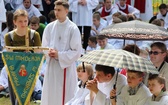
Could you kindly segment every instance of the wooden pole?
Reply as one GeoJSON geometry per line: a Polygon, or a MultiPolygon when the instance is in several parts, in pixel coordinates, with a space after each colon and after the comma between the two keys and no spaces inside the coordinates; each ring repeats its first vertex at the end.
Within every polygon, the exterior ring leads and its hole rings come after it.
{"type": "Polygon", "coordinates": [[[34,50],[38,49],[43,50],[49,50],[49,48],[41,47],[40,46],[28,47],[24,46],[26,47],[22,46],[16,46],[18,47],[14,46],[16,47],[9,46],[5,46],[5,47],[7,50],[7,51],[20,50],[34,50]]]}
{"type": "MultiPolygon", "coordinates": [[[[27,27],[27,32],[25,36],[25,44],[27,48],[29,47],[29,34],[28,29],[27,27]]],[[[30,49],[26,49],[27,52],[29,52],[29,50],[30,49]]]]}

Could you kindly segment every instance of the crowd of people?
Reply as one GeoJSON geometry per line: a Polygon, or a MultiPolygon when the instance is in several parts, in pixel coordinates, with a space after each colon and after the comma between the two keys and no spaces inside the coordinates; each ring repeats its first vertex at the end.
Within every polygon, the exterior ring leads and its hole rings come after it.
{"type": "MultiPolygon", "coordinates": [[[[152,1],[148,0],[141,0],[141,3],[136,0],[0,0],[0,27],[1,47],[10,46],[25,46],[25,36],[27,33],[30,37],[29,42],[29,46],[40,46],[49,48],[49,51],[43,51],[46,57],[46,58],[39,73],[39,77],[36,83],[32,96],[32,100],[41,100],[41,105],[117,105],[154,105],[152,104],[161,105],[168,105],[168,74],[167,70],[168,66],[167,59],[167,51],[168,45],[167,41],[137,41],[135,45],[133,40],[125,40],[125,46],[123,46],[124,41],[121,39],[109,39],[103,35],[99,35],[100,31],[109,26],[123,22],[136,20],[143,21],[168,29],[168,16],[167,12],[168,10],[167,5],[163,3],[159,7],[159,13],[153,16],[152,1]],[[94,65],[85,63],[81,63],[77,61],[80,56],[92,50],[106,50],[109,49],[122,49],[140,56],[151,61],[160,74],[149,74],[138,71],[130,70],[124,68],[120,68],[118,75],[116,71],[117,68],[101,65],[94,65]],[[118,76],[116,88],[114,86],[116,80],[116,76],[118,76]],[[141,4],[141,7],[137,4],[141,4]]],[[[0,78],[0,97],[6,96],[6,97],[10,96],[12,105],[18,105],[18,100],[17,100],[6,71],[7,67],[0,62],[2,68],[0,78]]],[[[3,49],[1,50],[5,51],[7,50],[3,49]]]]}

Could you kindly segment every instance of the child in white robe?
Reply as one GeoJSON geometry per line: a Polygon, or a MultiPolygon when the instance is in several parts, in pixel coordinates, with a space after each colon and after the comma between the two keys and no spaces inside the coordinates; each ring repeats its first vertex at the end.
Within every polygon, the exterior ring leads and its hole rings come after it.
{"type": "Polygon", "coordinates": [[[121,91],[121,93],[117,96],[117,100],[116,101],[115,95],[116,93],[114,89],[110,92],[111,100],[111,104],[114,105],[144,105],[148,97],[152,95],[151,94],[148,88],[142,83],[143,79],[144,73],[138,71],[128,70],[127,73],[127,81],[128,85],[124,86],[121,91]]]}
{"type": "Polygon", "coordinates": [[[160,76],[157,75],[159,74],[154,74],[150,76],[148,80],[148,85],[149,89],[153,95],[150,97],[148,99],[145,105],[168,105],[168,92],[167,94],[166,89],[165,82],[166,84],[165,80],[166,79],[160,76]]]}
{"type": "Polygon", "coordinates": [[[97,46],[97,41],[95,36],[90,36],[88,40],[88,45],[86,49],[87,53],[89,51],[96,50],[97,46]]]}
{"type": "Polygon", "coordinates": [[[100,13],[96,12],[93,14],[93,25],[92,25],[90,34],[91,36],[95,36],[99,34],[102,29],[105,28],[105,24],[104,26],[100,21],[101,18],[100,13]]]}
{"type": "Polygon", "coordinates": [[[89,64],[83,63],[85,64],[80,64],[77,68],[78,79],[80,79],[80,82],[79,80],[77,90],[74,97],[69,101],[64,105],[85,105],[85,97],[89,94],[89,90],[85,88],[86,82],[91,79],[93,78],[93,68],[91,64],[89,64]]]}
{"type": "Polygon", "coordinates": [[[115,49],[113,45],[108,43],[108,38],[107,37],[102,35],[98,35],[97,37],[97,41],[98,45],[96,49],[97,50],[111,49],[115,49]]]}

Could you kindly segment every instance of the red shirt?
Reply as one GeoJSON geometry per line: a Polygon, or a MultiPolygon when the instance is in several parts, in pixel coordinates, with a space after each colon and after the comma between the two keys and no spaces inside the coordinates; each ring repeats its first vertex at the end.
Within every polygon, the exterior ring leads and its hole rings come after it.
{"type": "Polygon", "coordinates": [[[104,17],[110,15],[111,10],[110,12],[106,12],[105,10],[105,6],[104,5],[101,13],[101,17],[104,17]]]}
{"type": "Polygon", "coordinates": [[[125,9],[121,9],[118,3],[117,5],[119,8],[119,10],[127,14],[129,13],[128,8],[128,4],[126,4],[126,8],[125,9]]]}

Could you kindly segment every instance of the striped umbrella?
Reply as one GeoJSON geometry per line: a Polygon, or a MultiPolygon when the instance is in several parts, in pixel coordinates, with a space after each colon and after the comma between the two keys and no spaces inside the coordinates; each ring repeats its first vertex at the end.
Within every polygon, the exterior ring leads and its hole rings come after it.
{"type": "Polygon", "coordinates": [[[152,63],[152,62],[147,59],[141,57],[127,51],[123,50],[96,50],[89,52],[81,57],[80,56],[79,61],[84,62],[95,64],[98,64],[108,66],[119,68],[123,68],[131,70],[139,71],[144,72],[155,74],[158,74],[158,72],[155,67],[152,63]]]}

